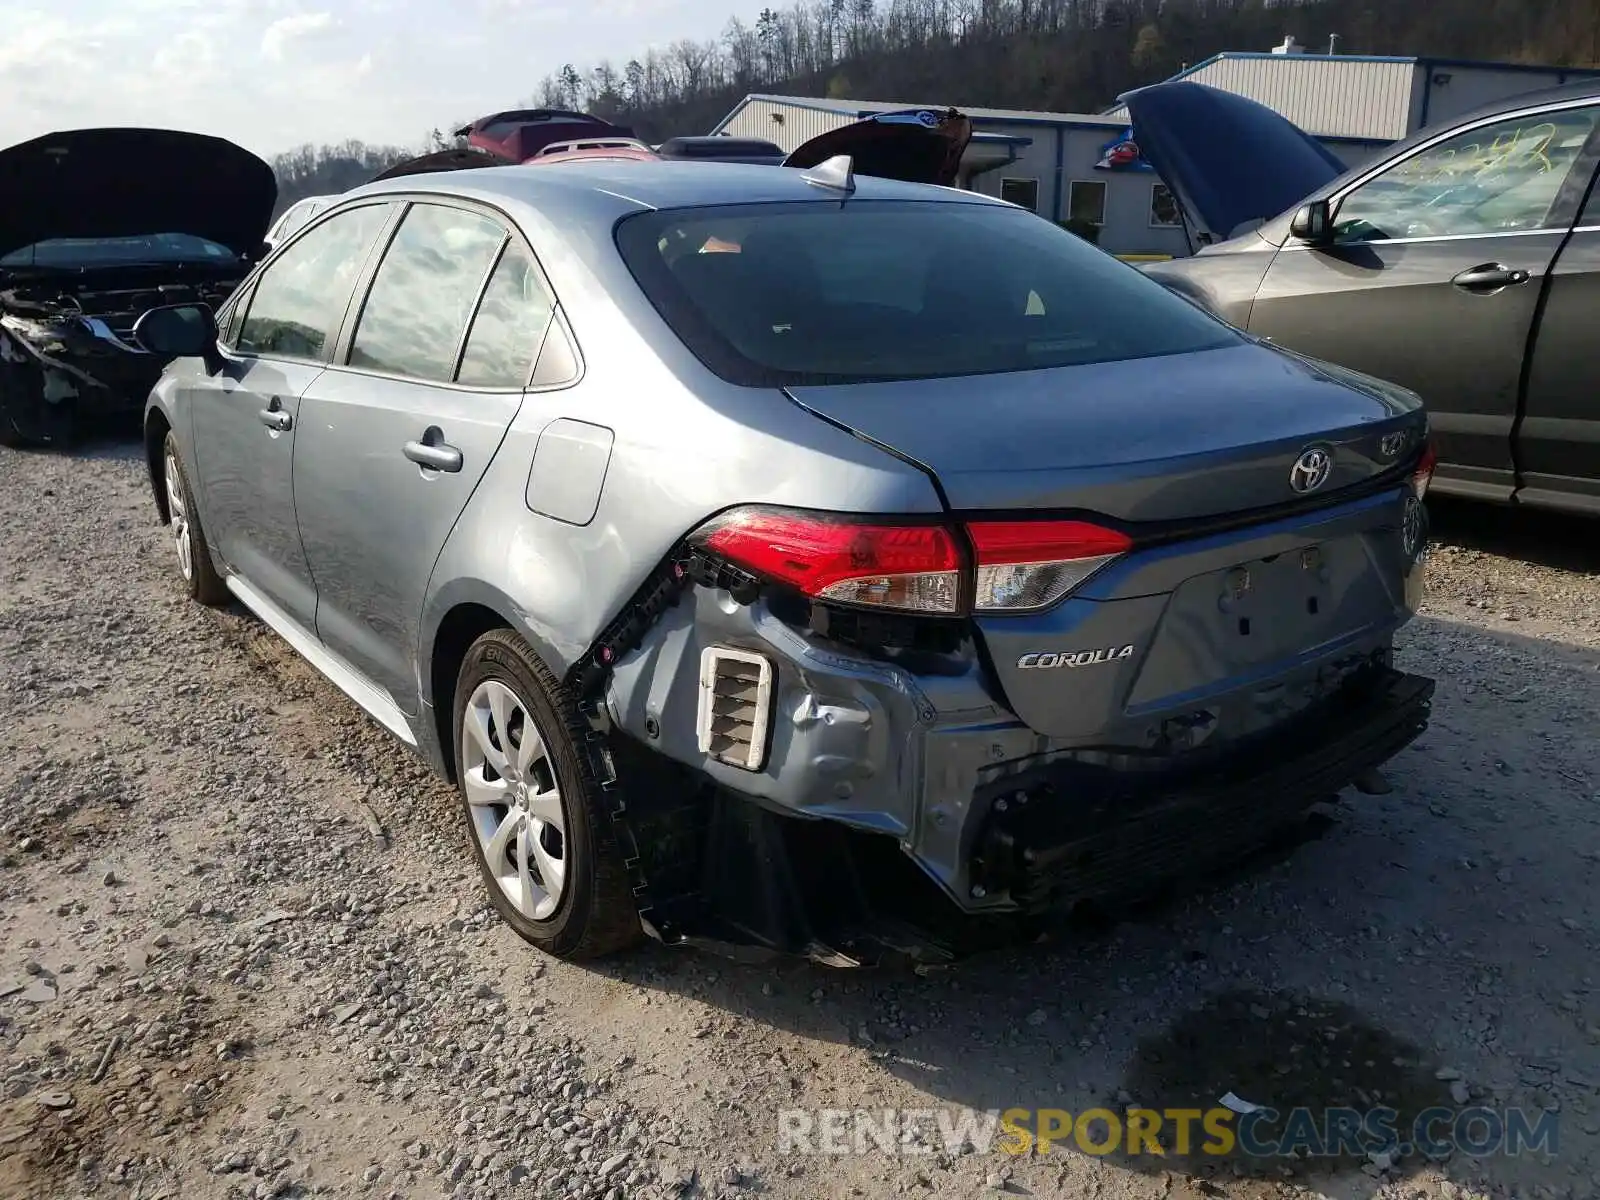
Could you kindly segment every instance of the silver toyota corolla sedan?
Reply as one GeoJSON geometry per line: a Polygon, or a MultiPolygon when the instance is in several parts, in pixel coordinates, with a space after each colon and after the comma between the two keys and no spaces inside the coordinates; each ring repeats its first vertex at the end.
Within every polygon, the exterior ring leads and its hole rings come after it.
{"type": "Polygon", "coordinates": [[[622,948],[644,931],[669,942],[796,953],[846,965],[897,952],[936,958],[1028,934],[1072,906],[1130,895],[1245,851],[1346,786],[1381,787],[1376,770],[1425,728],[1433,683],[1393,667],[1392,638],[1419,601],[1430,459],[1424,413],[1413,393],[1255,341],[1036,215],[977,194],[855,176],[841,157],[814,168],[600,160],[399,178],[347,193],[273,251],[215,316],[201,305],[151,310],[137,331],[147,348],[176,355],[146,410],[150,475],[188,593],[204,604],[242,603],[460,790],[471,847],[495,907],[519,934],[553,954],[582,958],[622,948]]]}

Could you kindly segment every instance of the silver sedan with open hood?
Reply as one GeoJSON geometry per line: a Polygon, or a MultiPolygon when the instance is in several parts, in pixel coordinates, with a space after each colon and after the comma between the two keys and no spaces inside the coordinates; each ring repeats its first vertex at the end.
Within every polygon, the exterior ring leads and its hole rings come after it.
{"type": "Polygon", "coordinates": [[[277,248],[216,315],[191,304],[147,312],[137,332],[153,352],[179,355],[151,397],[146,426],[155,495],[184,587],[201,602],[241,601],[460,790],[466,840],[492,901],[514,930],[555,955],[595,956],[648,932],[666,941],[791,952],[852,964],[894,949],[932,958],[1027,934],[1076,904],[1123,896],[1241,853],[1403,750],[1426,724],[1433,684],[1394,666],[1393,635],[1418,606],[1430,460],[1424,410],[1409,391],[1254,341],[1045,219],[976,193],[855,175],[847,157],[806,168],[607,159],[405,176],[354,190],[277,248]]]}

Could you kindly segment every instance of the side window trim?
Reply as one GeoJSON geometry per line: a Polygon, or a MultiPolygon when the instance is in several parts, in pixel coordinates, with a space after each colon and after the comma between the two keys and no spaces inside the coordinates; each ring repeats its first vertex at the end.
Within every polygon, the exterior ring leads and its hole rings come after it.
{"type": "Polygon", "coordinates": [[[219,347],[231,353],[236,353],[234,347],[248,313],[249,306],[254,298],[256,277],[253,273],[240,287],[229,301],[225,318],[220,324],[219,347]]]}
{"type": "MultiPolygon", "coordinates": [[[[1336,220],[1338,210],[1351,195],[1400,166],[1450,140],[1499,123],[1560,114],[1591,108],[1600,109],[1600,103],[1592,96],[1551,105],[1537,105],[1489,116],[1462,126],[1452,127],[1416,146],[1402,156],[1382,161],[1353,181],[1326,197],[1336,220]]],[[[1496,234],[1481,233],[1392,239],[1377,239],[1364,243],[1368,245],[1476,239],[1488,236],[1527,236],[1560,232],[1572,225],[1570,217],[1564,225],[1553,225],[1539,229],[1507,231],[1496,234]]],[[[1551,210],[1552,219],[1558,214],[1572,178],[1570,174],[1563,182],[1551,210]]],[[[1586,158],[1600,131],[1600,120],[1578,157],[1579,163],[1586,158]]]]}
{"type": "Polygon", "coordinates": [[[585,368],[584,361],[563,309],[558,303],[554,308],[539,349],[534,358],[532,371],[525,392],[553,392],[572,387],[582,379],[585,368]],[[560,365],[548,356],[553,352],[559,353],[562,349],[570,361],[570,367],[553,378],[541,378],[560,365]]]}
{"type": "MultiPolygon", "coordinates": [[[[350,303],[354,296],[361,293],[365,284],[370,282],[369,273],[374,267],[376,248],[381,244],[386,246],[397,224],[396,211],[406,208],[387,197],[376,197],[335,208],[331,206],[318,214],[287,241],[274,247],[272,253],[261,262],[248,280],[249,295],[245,299],[246,305],[253,304],[259,281],[278,258],[325,221],[360,208],[383,206],[392,209],[377,235],[354,285],[344,313],[336,329],[325,345],[320,360],[295,359],[287,361],[318,362],[324,366],[332,365],[350,319],[350,303]]],[[[276,356],[229,347],[229,353],[240,359],[273,361],[276,356]]],[[[249,315],[248,308],[242,315],[238,332],[242,332],[249,315]]]]}
{"type": "Polygon", "coordinates": [[[449,380],[452,385],[456,385],[462,367],[469,341],[490,283],[501,262],[513,244],[512,236],[502,223],[502,241],[481,278],[467,319],[464,324],[455,349],[449,380]]]}
{"type": "Polygon", "coordinates": [[[1583,231],[1600,230],[1600,162],[1596,162],[1579,214],[1573,229],[1583,231]]]}
{"type": "MultiPolygon", "coordinates": [[[[1593,224],[1600,223],[1600,205],[1595,198],[1600,189],[1600,119],[1598,119],[1588,141],[1580,152],[1552,210],[1553,214],[1565,212],[1567,229],[1574,229],[1585,223],[1593,224]]],[[[1600,100],[1596,100],[1596,108],[1600,111],[1600,100]]]]}
{"type": "Polygon", "coordinates": [[[392,203],[392,212],[389,220],[374,241],[373,247],[355,282],[328,359],[328,366],[348,369],[348,360],[353,347],[354,335],[366,306],[374,281],[406,215],[414,205],[413,199],[405,198],[392,203]]]}

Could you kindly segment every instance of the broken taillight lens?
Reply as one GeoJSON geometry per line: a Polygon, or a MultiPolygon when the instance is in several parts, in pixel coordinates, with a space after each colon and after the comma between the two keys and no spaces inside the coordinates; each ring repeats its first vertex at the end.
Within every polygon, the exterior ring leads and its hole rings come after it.
{"type": "Polygon", "coordinates": [[[962,562],[953,535],[942,525],[873,523],[848,517],[761,509],[739,509],[716,519],[698,531],[693,540],[755,574],[789,584],[813,599],[936,615],[957,615],[961,610],[962,562]]]}
{"type": "Polygon", "coordinates": [[[1437,464],[1437,455],[1432,443],[1425,443],[1417,465],[1410,478],[1411,489],[1418,500],[1424,499],[1429,488],[1437,464]]]}
{"type": "Polygon", "coordinates": [[[954,533],[942,523],[889,523],[876,519],[742,507],[703,525],[690,540],[757,576],[787,584],[813,599],[851,605],[943,616],[1030,611],[1051,606],[1131,547],[1131,540],[1121,532],[1082,521],[1060,520],[973,522],[966,527],[976,561],[969,570],[954,533]]]}
{"type": "Polygon", "coordinates": [[[1085,521],[1047,521],[975,522],[967,526],[977,559],[973,605],[976,612],[1029,611],[1052,605],[1132,547],[1131,538],[1120,532],[1085,521]]]}

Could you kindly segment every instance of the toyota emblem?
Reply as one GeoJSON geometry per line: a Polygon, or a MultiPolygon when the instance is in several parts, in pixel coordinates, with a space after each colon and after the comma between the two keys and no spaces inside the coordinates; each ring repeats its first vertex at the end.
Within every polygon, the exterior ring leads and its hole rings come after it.
{"type": "Polygon", "coordinates": [[[1326,483],[1332,468],[1332,456],[1330,451],[1322,447],[1312,447],[1303,451],[1291,469],[1289,479],[1292,490],[1299,494],[1307,494],[1316,491],[1326,483]]]}

